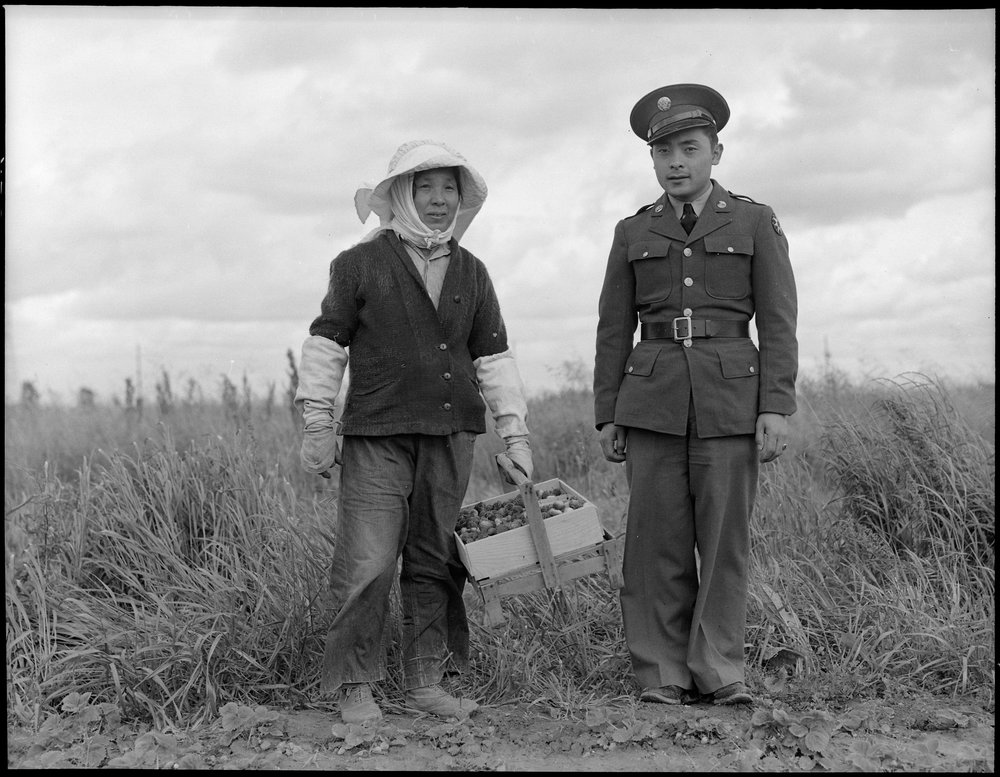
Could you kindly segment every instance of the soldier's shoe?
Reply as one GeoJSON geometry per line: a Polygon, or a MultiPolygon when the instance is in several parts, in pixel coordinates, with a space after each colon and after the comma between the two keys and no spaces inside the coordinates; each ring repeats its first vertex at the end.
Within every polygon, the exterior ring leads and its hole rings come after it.
{"type": "Polygon", "coordinates": [[[405,695],[406,705],[418,711],[428,713],[443,718],[450,718],[465,719],[478,708],[478,703],[469,699],[463,699],[452,696],[439,685],[430,685],[408,690],[405,695]]]}
{"type": "Polygon", "coordinates": [[[342,720],[345,724],[360,723],[381,719],[383,714],[373,698],[370,687],[367,683],[341,685],[339,701],[342,720]]]}
{"type": "Polygon", "coordinates": [[[753,704],[753,697],[742,682],[737,682],[725,686],[703,697],[703,701],[708,701],[716,705],[728,705],[753,704]]]}
{"type": "Polygon", "coordinates": [[[659,703],[673,705],[687,704],[694,700],[694,695],[689,691],[674,685],[668,685],[660,687],[643,689],[639,696],[640,701],[659,703]]]}

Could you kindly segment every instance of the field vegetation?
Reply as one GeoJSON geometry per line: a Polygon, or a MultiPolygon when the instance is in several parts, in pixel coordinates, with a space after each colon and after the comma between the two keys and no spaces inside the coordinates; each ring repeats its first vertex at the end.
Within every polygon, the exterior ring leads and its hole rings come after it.
{"type": "MultiPolygon", "coordinates": [[[[290,404],[296,378],[291,354],[287,388],[258,399],[224,379],[218,390],[190,385],[182,398],[174,397],[166,373],[157,384],[156,402],[144,405],[126,390],[126,403],[102,406],[82,392],[77,407],[46,406],[32,387],[5,409],[5,510],[8,724],[60,737],[58,725],[82,713],[165,729],[191,727],[237,710],[307,704],[315,700],[327,622],[326,577],[337,534],[337,481],[306,475],[298,464],[300,422],[290,404]]],[[[995,422],[993,385],[951,385],[917,374],[856,384],[832,368],[800,382],[800,411],[793,419],[794,439],[785,458],[763,468],[754,528],[747,657],[750,685],[760,692],[778,693],[786,682],[818,700],[923,693],[969,698],[992,710],[995,690],[995,422]]],[[[564,607],[542,591],[505,600],[506,624],[488,629],[471,595],[473,669],[461,687],[485,704],[542,700],[559,709],[578,710],[633,696],[616,592],[597,574],[567,585],[564,607]]],[[[537,480],[558,477],[594,502],[609,533],[620,534],[628,495],[623,469],[602,459],[592,423],[592,397],[579,365],[565,365],[565,387],[529,401],[537,480]]],[[[502,491],[491,457],[502,445],[491,433],[479,438],[468,503],[502,491]]],[[[402,701],[396,632],[388,645],[391,678],[380,691],[389,707],[402,701]]]]}

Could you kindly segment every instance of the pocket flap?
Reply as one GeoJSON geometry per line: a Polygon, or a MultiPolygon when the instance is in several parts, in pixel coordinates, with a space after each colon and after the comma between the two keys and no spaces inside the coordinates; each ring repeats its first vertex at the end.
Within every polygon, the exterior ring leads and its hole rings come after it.
{"type": "Polygon", "coordinates": [[[660,350],[658,347],[648,348],[637,348],[633,350],[628,359],[623,372],[628,375],[647,377],[651,374],[660,350]]]}
{"type": "Polygon", "coordinates": [[[668,256],[670,244],[670,240],[652,240],[646,241],[638,242],[629,246],[628,255],[628,259],[630,262],[642,259],[653,258],[664,258],[668,256]]]}
{"type": "Polygon", "coordinates": [[[734,254],[752,256],[754,252],[754,243],[752,235],[707,235],[704,239],[705,248],[708,253],[725,254],[734,254]]]}
{"type": "Polygon", "coordinates": [[[752,377],[759,375],[759,353],[755,348],[751,349],[742,348],[738,350],[720,352],[719,356],[723,377],[729,379],[733,378],[752,377]]]}

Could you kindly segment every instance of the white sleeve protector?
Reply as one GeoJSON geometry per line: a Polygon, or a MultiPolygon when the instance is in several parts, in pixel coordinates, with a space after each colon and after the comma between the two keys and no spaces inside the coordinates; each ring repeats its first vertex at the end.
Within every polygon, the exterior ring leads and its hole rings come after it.
{"type": "Polygon", "coordinates": [[[331,339],[317,335],[311,335],[303,343],[298,375],[299,379],[294,402],[295,406],[301,410],[306,428],[333,428],[335,403],[341,388],[348,359],[348,354],[346,349],[331,339]]]}
{"type": "Polygon", "coordinates": [[[506,441],[513,437],[526,437],[529,433],[527,425],[527,406],[524,394],[524,387],[512,353],[509,349],[501,353],[482,357],[473,361],[480,390],[494,419],[494,424],[497,435],[506,441]]]}
{"type": "Polygon", "coordinates": [[[529,479],[533,476],[533,457],[530,447],[527,423],[527,408],[523,384],[513,355],[509,349],[501,353],[479,358],[474,361],[479,387],[494,419],[494,427],[497,435],[503,439],[508,457],[529,479]]]}

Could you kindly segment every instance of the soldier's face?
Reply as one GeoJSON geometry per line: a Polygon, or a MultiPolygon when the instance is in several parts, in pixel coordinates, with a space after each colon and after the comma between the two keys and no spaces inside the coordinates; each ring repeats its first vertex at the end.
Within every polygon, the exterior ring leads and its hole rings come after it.
{"type": "Polygon", "coordinates": [[[460,200],[459,187],[454,171],[449,168],[436,168],[418,172],[414,175],[413,186],[413,198],[417,213],[424,225],[431,229],[445,230],[453,222],[460,200]]]}
{"type": "Polygon", "coordinates": [[[720,162],[723,149],[722,143],[716,143],[713,148],[709,135],[699,127],[669,135],[651,146],[650,151],[658,181],[667,193],[682,201],[693,201],[709,187],[711,176],[711,168],[720,162]]]}

